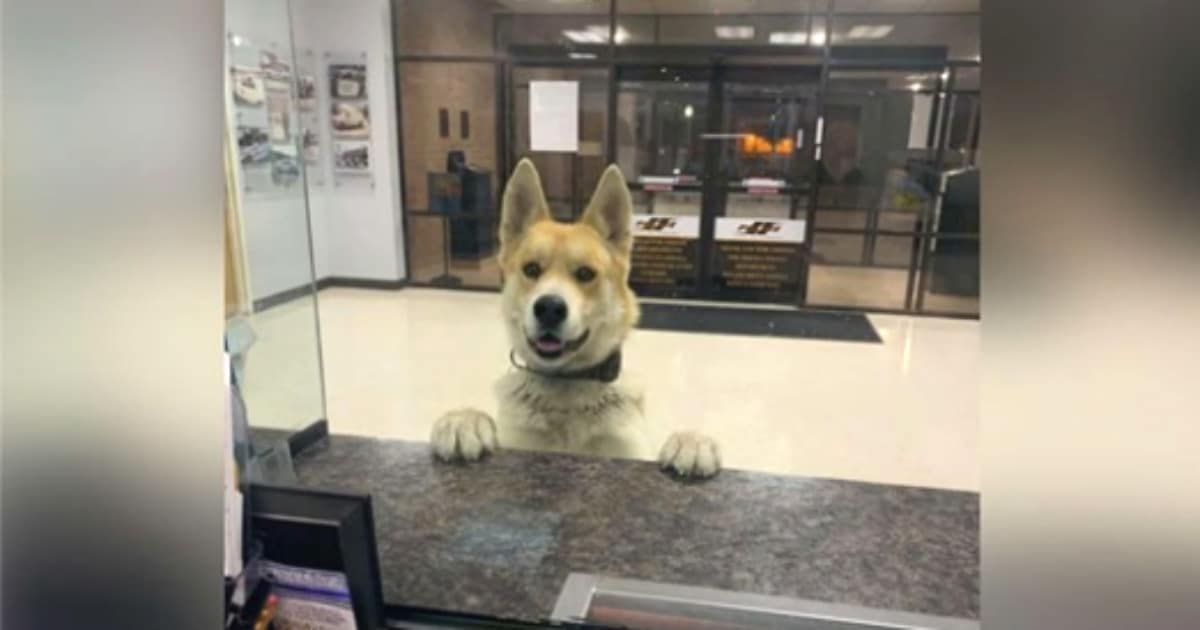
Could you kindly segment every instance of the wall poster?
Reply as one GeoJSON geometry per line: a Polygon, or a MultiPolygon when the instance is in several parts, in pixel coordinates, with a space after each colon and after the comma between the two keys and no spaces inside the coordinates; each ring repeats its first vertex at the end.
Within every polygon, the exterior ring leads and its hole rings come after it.
{"type": "Polygon", "coordinates": [[[324,109],[328,112],[331,141],[330,150],[334,187],[342,189],[370,190],[374,188],[373,163],[371,133],[371,114],[368,101],[369,88],[367,80],[366,52],[325,52],[328,104],[324,109]]]}
{"type": "Polygon", "coordinates": [[[358,174],[369,175],[370,165],[370,144],[366,142],[351,142],[335,140],[333,144],[334,164],[335,170],[344,174],[358,174]]]}
{"type": "Polygon", "coordinates": [[[260,73],[251,70],[239,69],[232,69],[233,94],[235,105],[246,107],[256,107],[262,105],[265,100],[265,89],[263,79],[260,73]]]}
{"type": "Polygon", "coordinates": [[[354,138],[365,139],[369,137],[370,131],[370,118],[369,107],[366,102],[334,102],[331,107],[331,125],[334,136],[345,138],[354,138]]]}
{"type": "Polygon", "coordinates": [[[698,273],[698,242],[700,231],[699,216],[633,215],[633,227],[634,241],[629,283],[639,295],[674,296],[695,291],[698,273]]]}
{"type": "Polygon", "coordinates": [[[296,148],[297,122],[292,90],[292,69],[284,48],[274,41],[259,46],[238,35],[230,34],[230,89],[236,127],[235,132],[242,191],[248,195],[291,194],[303,180],[296,148]]]}

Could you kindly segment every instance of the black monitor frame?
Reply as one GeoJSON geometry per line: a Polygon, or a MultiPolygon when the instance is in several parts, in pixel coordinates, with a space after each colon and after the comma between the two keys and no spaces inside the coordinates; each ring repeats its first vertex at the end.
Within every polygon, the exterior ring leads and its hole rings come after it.
{"type": "Polygon", "coordinates": [[[385,628],[381,580],[371,499],[369,495],[304,488],[252,484],[249,491],[251,524],[250,535],[262,543],[262,559],[281,563],[317,569],[339,571],[346,575],[356,622],[361,629],[385,628]],[[296,532],[306,528],[330,529],[324,536],[337,542],[332,545],[314,545],[296,532]]]}

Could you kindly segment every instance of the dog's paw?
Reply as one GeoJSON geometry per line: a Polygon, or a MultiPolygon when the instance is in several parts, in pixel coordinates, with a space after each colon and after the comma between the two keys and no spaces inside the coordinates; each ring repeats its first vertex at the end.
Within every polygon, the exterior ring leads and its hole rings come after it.
{"type": "Polygon", "coordinates": [[[720,468],[720,452],[717,443],[709,437],[693,432],[679,432],[671,435],[660,451],[658,459],[663,469],[683,477],[698,478],[707,478],[716,474],[720,468]]]}
{"type": "Polygon", "coordinates": [[[485,454],[495,451],[497,447],[496,426],[491,417],[484,413],[473,409],[461,409],[446,413],[435,422],[431,436],[431,445],[437,458],[446,461],[454,461],[459,460],[472,461],[480,459],[485,454]]]}

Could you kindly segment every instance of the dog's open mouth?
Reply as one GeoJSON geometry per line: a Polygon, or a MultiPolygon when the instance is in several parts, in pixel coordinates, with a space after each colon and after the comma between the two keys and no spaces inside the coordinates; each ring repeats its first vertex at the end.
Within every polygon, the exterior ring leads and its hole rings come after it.
{"type": "Polygon", "coordinates": [[[556,359],[570,352],[577,350],[586,341],[590,331],[586,331],[581,335],[572,341],[564,341],[558,336],[552,333],[544,332],[537,337],[528,339],[528,343],[538,356],[545,359],[556,359]]]}

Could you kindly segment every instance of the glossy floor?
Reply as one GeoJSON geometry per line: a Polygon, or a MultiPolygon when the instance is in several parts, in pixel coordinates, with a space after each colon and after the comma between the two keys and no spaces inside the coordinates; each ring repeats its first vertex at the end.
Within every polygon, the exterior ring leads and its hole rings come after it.
{"type": "MultiPolygon", "coordinates": [[[[808,294],[810,303],[824,305],[830,308],[875,308],[887,310],[903,310],[908,289],[908,274],[905,268],[814,264],[809,267],[808,294]]],[[[458,278],[465,286],[489,288],[499,287],[500,274],[494,257],[467,261],[455,261],[446,269],[439,254],[437,258],[424,259],[424,264],[414,265],[414,275],[420,282],[429,283],[435,278],[446,273],[458,278]]],[[[932,312],[959,314],[973,314],[979,311],[979,296],[963,296],[925,291],[924,308],[932,312]]]]}
{"type": "MultiPolygon", "coordinates": [[[[625,346],[625,365],[647,383],[647,407],[652,421],[708,433],[722,445],[725,466],[760,471],[967,490],[978,490],[977,366],[979,350],[979,324],[975,321],[884,315],[869,315],[884,343],[749,337],[637,330],[625,346]]],[[[432,421],[449,409],[469,405],[493,412],[492,382],[509,367],[508,348],[498,321],[498,294],[420,289],[383,291],[336,288],[321,291],[319,298],[325,367],[328,416],[332,432],[426,441],[432,421]]],[[[264,372],[275,361],[287,362],[289,350],[263,347],[253,359],[264,372]]],[[[287,318],[261,319],[264,326],[287,318]]]]}

